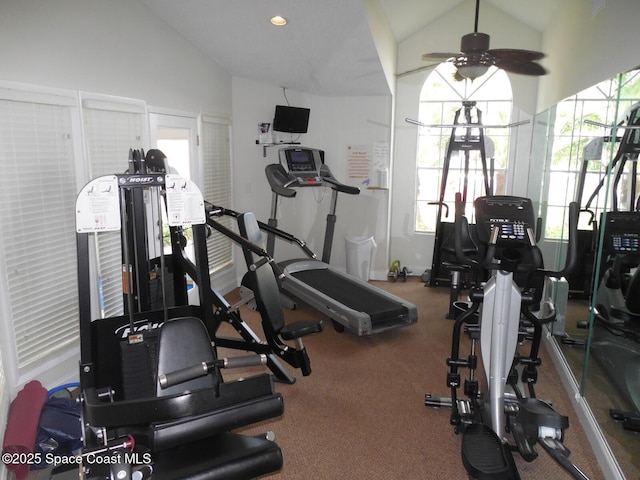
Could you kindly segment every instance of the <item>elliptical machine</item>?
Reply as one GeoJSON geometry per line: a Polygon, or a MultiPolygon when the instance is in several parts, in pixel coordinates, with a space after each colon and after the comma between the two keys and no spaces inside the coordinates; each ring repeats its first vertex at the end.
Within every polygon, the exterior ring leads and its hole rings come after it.
{"type": "Polygon", "coordinates": [[[575,237],[577,226],[578,206],[575,202],[570,205],[568,251],[564,270],[557,272],[544,270],[542,255],[536,243],[533,227],[535,220],[531,201],[526,198],[507,196],[481,197],[475,200],[477,238],[486,248],[482,264],[465,256],[462,246],[464,218],[461,196],[456,195],[455,243],[458,259],[474,268],[476,280],[482,278],[484,268],[493,273],[484,285],[478,280],[470,292],[471,303],[462,308],[455,321],[447,382],[451,390],[451,399],[445,399],[426,394],[425,405],[435,407],[450,406],[452,410],[450,421],[457,433],[462,433],[462,461],[471,478],[518,480],[519,476],[511,450],[517,450],[525,462],[533,461],[538,455],[534,447],[537,442],[574,478],[583,480],[587,478],[568,458],[570,451],[563,445],[564,431],[569,426],[568,417],[559,414],[547,403],[536,398],[534,386],[537,380],[537,367],[542,363],[538,355],[542,336],[543,325],[553,320],[553,315],[541,318],[532,313],[542,294],[541,284],[545,277],[563,277],[574,267],[576,258],[575,237]],[[482,392],[475,372],[479,363],[475,348],[480,340],[482,361],[486,375],[486,392],[482,392]],[[459,355],[462,327],[471,340],[471,353],[466,359],[459,355]],[[460,368],[468,368],[469,375],[464,382],[465,399],[458,398],[458,389],[462,385],[460,368]],[[518,352],[518,345],[530,341],[529,354],[518,352]],[[511,434],[515,444],[512,448],[506,434],[511,434]],[[528,396],[523,392],[522,384],[526,384],[528,396]]]}
{"type": "Polygon", "coordinates": [[[591,345],[592,355],[598,362],[608,378],[619,392],[623,399],[624,409],[612,408],[609,413],[614,420],[621,421],[625,430],[640,431],[640,250],[640,211],[604,213],[602,223],[604,229],[602,255],[606,260],[604,273],[598,287],[591,345]]]}

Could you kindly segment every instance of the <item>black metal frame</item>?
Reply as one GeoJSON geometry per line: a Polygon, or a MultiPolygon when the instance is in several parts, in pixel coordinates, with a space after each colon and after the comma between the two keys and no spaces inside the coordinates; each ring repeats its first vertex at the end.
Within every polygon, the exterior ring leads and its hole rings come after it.
{"type": "Polygon", "coordinates": [[[482,111],[476,108],[476,102],[470,101],[464,101],[462,107],[456,111],[443,165],[439,196],[438,201],[429,204],[437,205],[436,227],[431,272],[429,279],[429,286],[447,285],[451,283],[452,270],[446,263],[459,264],[455,257],[443,251],[444,242],[453,233],[453,222],[444,222],[442,216],[448,216],[449,208],[445,201],[446,190],[452,152],[464,152],[464,173],[462,195],[462,201],[466,204],[467,196],[468,177],[470,162],[470,151],[480,151],[481,162],[484,181],[485,195],[489,196],[493,195],[493,185],[494,165],[492,157],[488,166],[487,162],[485,144],[484,128],[482,124],[482,111]],[[472,111],[475,107],[477,114],[477,122],[472,122],[472,111]],[[464,135],[457,135],[457,131],[462,128],[466,129],[464,135]],[[460,123],[460,116],[464,110],[465,123],[460,123]],[[476,129],[478,134],[473,134],[476,129]]]}

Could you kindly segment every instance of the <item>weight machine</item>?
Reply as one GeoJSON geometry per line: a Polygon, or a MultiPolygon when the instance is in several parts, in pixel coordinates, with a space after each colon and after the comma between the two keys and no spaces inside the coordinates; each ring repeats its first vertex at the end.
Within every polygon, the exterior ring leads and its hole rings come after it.
{"type": "MultiPolygon", "coordinates": [[[[292,384],[296,380],[278,363],[281,358],[307,375],[311,373],[310,363],[300,337],[321,330],[322,322],[304,322],[304,327],[272,323],[268,315],[261,315],[267,338],[264,342],[241,320],[237,307],[232,306],[211,286],[206,241],[210,227],[259,255],[264,265],[273,263],[265,251],[215,221],[195,183],[166,171],[163,152],[154,149],[148,152],[130,151],[128,172],[94,179],[80,191],[76,203],[81,362],[80,366],[81,405],[84,443],[80,472],[81,478],[155,479],[204,478],[253,478],[281,469],[283,456],[271,433],[254,438],[234,433],[230,430],[282,415],[283,398],[273,391],[273,378],[292,384]],[[120,232],[125,315],[98,319],[93,283],[98,237],[108,232],[120,232]],[[239,381],[225,382],[221,372],[225,368],[266,365],[274,374],[259,374],[239,381]],[[217,350],[222,345],[256,354],[218,359],[217,350]],[[216,337],[222,321],[233,325],[241,340],[216,337]],[[188,304],[188,277],[197,286],[198,304],[188,304]],[[193,255],[190,259],[185,250],[188,225],[192,229],[193,255]],[[169,226],[170,253],[165,252],[162,233],[165,220],[169,226]],[[94,458],[119,458],[123,462],[95,462],[94,458]],[[296,348],[289,347],[280,337],[296,341],[296,348]]],[[[263,299],[275,309],[279,303],[279,296],[263,299]]],[[[259,281],[277,283],[273,272],[259,281]]]]}
{"type": "MultiPolygon", "coordinates": [[[[479,153],[483,177],[484,195],[493,195],[494,160],[493,155],[493,142],[484,135],[484,128],[482,124],[482,111],[476,107],[476,101],[465,101],[462,108],[456,110],[444,160],[438,201],[429,203],[437,206],[435,238],[431,272],[429,279],[429,286],[450,285],[452,290],[452,300],[457,300],[457,291],[467,282],[461,277],[469,268],[458,263],[453,245],[453,223],[443,221],[443,209],[445,219],[449,215],[449,207],[445,201],[452,156],[457,154],[463,157],[462,187],[461,192],[462,200],[465,204],[467,200],[469,170],[470,166],[471,152],[475,151],[479,153]],[[464,114],[464,123],[460,122],[460,114],[464,114]],[[489,156],[489,164],[486,163],[489,156]]],[[[470,242],[466,247],[468,255],[477,254],[477,248],[470,242]]]]}
{"type": "MultiPolygon", "coordinates": [[[[200,235],[204,227],[204,204],[199,190],[189,181],[178,176],[147,170],[143,153],[130,154],[131,165],[128,173],[95,178],[81,190],[76,202],[76,214],[81,357],[80,362],[81,405],[84,447],[81,453],[80,478],[144,479],[216,478],[225,473],[251,478],[278,470],[282,465],[282,455],[278,446],[266,436],[252,437],[231,433],[232,429],[281,415],[283,410],[282,396],[274,393],[271,377],[264,373],[241,382],[224,382],[220,372],[223,367],[264,364],[266,358],[255,355],[227,360],[218,359],[205,325],[215,322],[211,301],[208,272],[192,271],[188,274],[199,284],[200,306],[186,305],[186,275],[177,275],[183,265],[177,261],[169,267],[164,261],[164,248],[160,249],[161,278],[172,268],[174,277],[174,298],[162,300],[162,309],[144,310],[148,303],[150,262],[142,261],[149,251],[145,242],[163,239],[137,238],[137,226],[144,225],[144,208],[136,209],[141,198],[156,199],[159,212],[165,199],[173,246],[180,252],[184,241],[181,230],[188,223],[200,235]],[[123,285],[126,315],[95,320],[92,302],[92,248],[97,242],[96,236],[109,231],[122,231],[123,285]]],[[[207,266],[206,253],[196,243],[195,256],[207,266]]]]}

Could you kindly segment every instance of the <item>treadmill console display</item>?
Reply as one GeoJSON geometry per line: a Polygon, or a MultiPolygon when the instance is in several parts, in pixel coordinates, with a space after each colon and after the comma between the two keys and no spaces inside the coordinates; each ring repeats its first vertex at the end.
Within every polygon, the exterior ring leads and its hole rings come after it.
{"type": "Polygon", "coordinates": [[[312,151],[304,149],[287,150],[287,165],[291,173],[301,172],[313,172],[317,171],[313,158],[312,151]]]}
{"type": "Polygon", "coordinates": [[[296,178],[299,186],[311,186],[320,184],[321,182],[319,171],[321,154],[319,150],[300,147],[294,148],[285,148],[280,151],[281,161],[284,161],[289,174],[296,178]]]}

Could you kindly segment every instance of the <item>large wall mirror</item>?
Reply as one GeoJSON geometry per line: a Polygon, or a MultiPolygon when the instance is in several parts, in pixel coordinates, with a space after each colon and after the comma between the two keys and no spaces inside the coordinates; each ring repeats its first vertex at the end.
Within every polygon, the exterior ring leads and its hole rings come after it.
{"type": "MultiPolygon", "coordinates": [[[[624,421],[612,419],[612,410],[636,416],[636,428],[640,430],[640,252],[640,184],[637,168],[637,159],[640,152],[640,69],[617,75],[567,99],[535,117],[528,195],[538,202],[540,214],[544,221],[543,250],[557,261],[551,268],[563,265],[567,238],[566,218],[568,202],[577,201],[581,208],[578,237],[579,265],[565,283],[558,285],[556,294],[567,299],[566,306],[559,302],[558,321],[553,326],[552,336],[579,386],[579,394],[585,399],[626,479],[640,478],[640,433],[625,428],[624,421]]],[[[625,427],[635,428],[631,419],[625,427]]]]}

